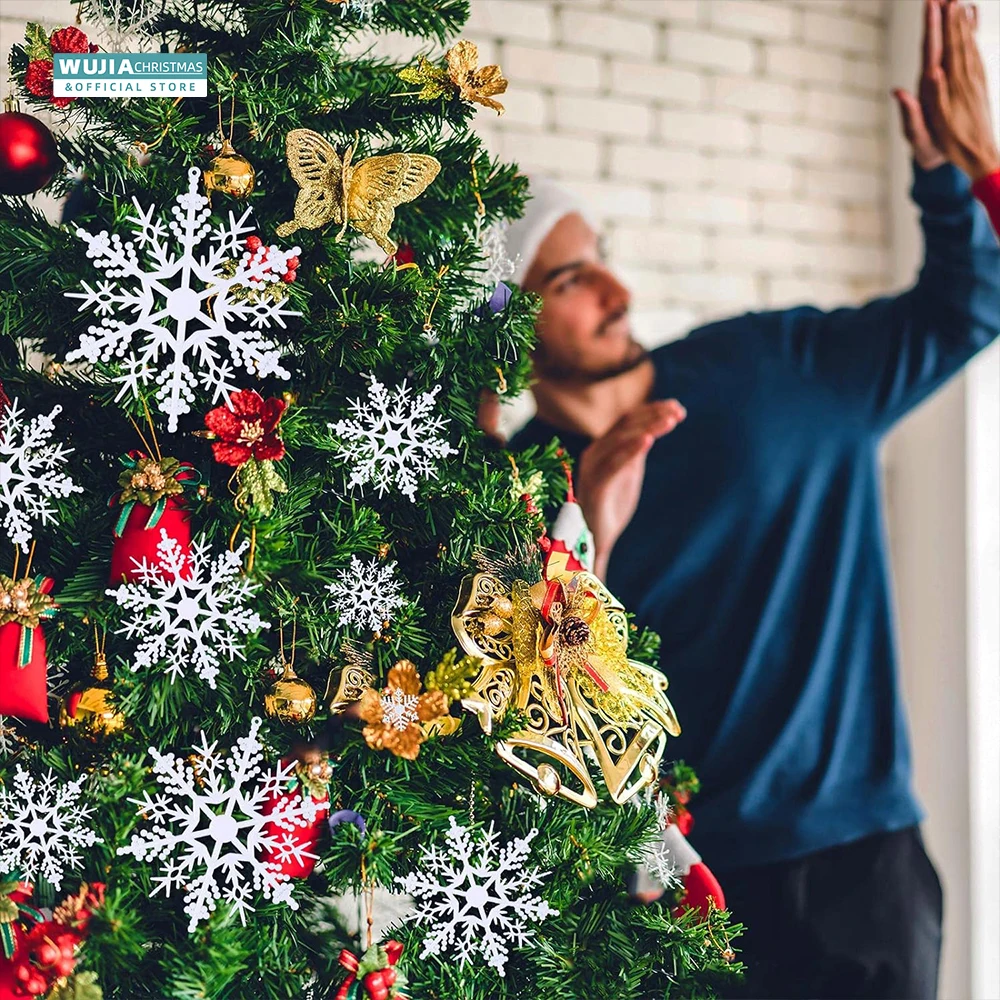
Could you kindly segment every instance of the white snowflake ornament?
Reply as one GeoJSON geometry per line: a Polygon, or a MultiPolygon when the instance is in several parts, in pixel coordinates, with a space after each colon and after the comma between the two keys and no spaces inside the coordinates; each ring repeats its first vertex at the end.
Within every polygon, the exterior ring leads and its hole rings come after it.
{"type": "Polygon", "coordinates": [[[358,22],[365,24],[370,23],[376,7],[386,0],[336,0],[341,6],[341,17],[343,17],[349,12],[353,15],[358,22]]]}
{"type": "Polygon", "coordinates": [[[214,690],[222,658],[245,658],[238,636],[252,633],[270,624],[245,605],[256,589],[242,574],[242,558],[247,542],[235,551],[225,551],[212,558],[208,544],[197,538],[192,544],[190,556],[183,553],[180,544],[162,529],[157,564],[133,559],[139,579],[105,591],[121,606],[134,612],[117,632],[140,640],[131,664],[132,671],[162,663],[171,679],[185,675],[188,666],[214,690]]]}
{"type": "Polygon", "coordinates": [[[493,826],[475,834],[450,817],[445,850],[433,845],[422,848],[423,864],[420,870],[395,879],[404,891],[416,899],[418,906],[414,920],[428,929],[420,957],[445,955],[464,964],[478,954],[503,977],[510,947],[524,947],[534,936],[533,924],[559,912],[532,891],[544,882],[548,873],[524,867],[537,829],[502,846],[493,826]]]}
{"type": "Polygon", "coordinates": [[[349,487],[372,484],[380,497],[393,488],[414,502],[419,479],[438,478],[434,460],[458,453],[441,435],[447,424],[445,417],[433,413],[440,386],[414,396],[405,381],[390,391],[372,375],[368,375],[369,385],[367,400],[352,400],[349,405],[354,417],[329,424],[330,429],[340,440],[339,457],[353,465],[349,487]]]}
{"type": "Polygon", "coordinates": [[[154,761],[153,772],[162,789],[153,796],[145,791],[142,799],[131,799],[149,826],[133,834],[129,843],[117,851],[143,861],[159,861],[161,874],[153,877],[153,894],[183,890],[189,933],[210,916],[221,900],[231,905],[244,925],[255,892],[297,910],[289,875],[282,871],[282,862],[317,857],[297,844],[294,831],[315,821],[317,807],[310,796],[280,796],[294,775],[294,764],[264,765],[263,745],[258,738],[261,719],[253,718],[248,736],[239,739],[230,754],[219,753],[216,742],[208,744],[203,733],[192,758],[148,749],[154,761]]]}
{"type": "Polygon", "coordinates": [[[381,703],[384,724],[401,732],[406,730],[411,723],[419,722],[419,714],[418,710],[419,696],[406,694],[399,688],[394,688],[381,696],[381,703]]]}
{"type": "Polygon", "coordinates": [[[520,255],[512,259],[508,256],[507,243],[507,231],[510,225],[505,221],[498,221],[489,226],[479,238],[480,251],[484,259],[485,267],[480,273],[480,282],[491,290],[514,275],[520,255]]]}
{"type": "Polygon", "coordinates": [[[69,872],[77,870],[83,860],[81,849],[102,842],[95,832],[86,826],[93,809],[79,802],[87,776],[65,781],[49,771],[34,778],[21,764],[16,766],[11,787],[0,787],[0,871],[19,870],[28,881],[43,878],[54,886],[59,886],[69,872]]]}
{"type": "Polygon", "coordinates": [[[392,614],[407,602],[400,592],[401,584],[395,576],[396,562],[380,566],[375,558],[365,564],[356,556],[352,556],[350,567],[339,579],[329,584],[327,588],[333,598],[333,609],[340,625],[375,632],[382,628],[386,620],[391,620],[392,614]]]}
{"type": "Polygon", "coordinates": [[[23,419],[25,412],[15,397],[8,407],[0,407],[0,510],[2,514],[2,525],[11,542],[26,552],[33,537],[32,524],[55,523],[56,509],[52,500],[83,491],[61,468],[73,450],[51,440],[55,427],[54,418],[62,411],[60,406],[53,407],[49,414],[40,414],[28,420],[23,419]]]}
{"type": "Polygon", "coordinates": [[[67,354],[67,361],[110,362],[114,357],[124,360],[119,400],[130,390],[137,396],[141,386],[155,384],[159,409],[168,417],[168,431],[177,431],[178,417],[191,411],[197,389],[211,394],[212,404],[228,400],[241,369],[259,377],[291,377],[279,364],[281,351],[260,329],[285,325],[285,318],[300,314],[283,307],[283,299],[239,294],[239,289],[258,289],[280,279],[289,257],[299,254],[301,248],[262,247],[254,253],[243,252],[243,236],[254,229],[246,224],[252,209],[211,231],[209,201],[199,190],[200,170],[188,170],[188,191],[177,196],[169,225],[154,217],[155,205],[146,210],[133,198],[136,214],[129,217],[136,238],[126,242],[104,230],[95,236],[80,227],[75,233],[88,244],[87,255],[109,280],[81,284],[84,291],[65,294],[82,300],[80,311],[91,309],[101,320],[81,337],[79,348],[67,354]],[[181,252],[172,250],[168,230],[181,252]]]}

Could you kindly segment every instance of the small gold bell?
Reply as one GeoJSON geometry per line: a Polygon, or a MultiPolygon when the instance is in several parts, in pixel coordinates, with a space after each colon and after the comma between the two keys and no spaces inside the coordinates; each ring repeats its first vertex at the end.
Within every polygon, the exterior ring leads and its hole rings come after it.
{"type": "Polygon", "coordinates": [[[503,632],[505,627],[504,621],[499,615],[487,612],[481,618],[481,626],[483,634],[487,636],[496,636],[503,632]]]}
{"type": "Polygon", "coordinates": [[[309,683],[296,675],[290,663],[286,662],[281,676],[264,696],[264,707],[268,716],[289,725],[299,725],[310,721],[315,714],[317,706],[317,698],[314,690],[309,683]]]}
{"type": "Polygon", "coordinates": [[[245,199],[253,192],[255,184],[255,171],[249,160],[237,152],[228,139],[224,139],[220,152],[209,163],[203,174],[206,192],[210,199],[212,191],[219,191],[238,199],[245,199]]]}
{"type": "Polygon", "coordinates": [[[74,731],[83,738],[93,743],[97,743],[122,732],[125,727],[125,715],[114,706],[106,658],[103,653],[97,653],[89,680],[70,690],[60,705],[59,722],[61,728],[74,731]]]}

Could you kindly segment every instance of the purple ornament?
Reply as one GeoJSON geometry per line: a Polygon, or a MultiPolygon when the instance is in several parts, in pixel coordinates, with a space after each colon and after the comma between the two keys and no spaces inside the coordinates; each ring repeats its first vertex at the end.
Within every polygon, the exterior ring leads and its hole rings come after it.
{"type": "Polygon", "coordinates": [[[361,834],[366,833],[366,824],[362,816],[358,813],[351,810],[345,809],[332,813],[328,819],[328,824],[331,832],[342,823],[350,823],[356,826],[361,834]]]}
{"type": "Polygon", "coordinates": [[[512,290],[503,282],[499,282],[491,296],[488,305],[492,312],[496,314],[504,310],[512,296],[512,290]]]}

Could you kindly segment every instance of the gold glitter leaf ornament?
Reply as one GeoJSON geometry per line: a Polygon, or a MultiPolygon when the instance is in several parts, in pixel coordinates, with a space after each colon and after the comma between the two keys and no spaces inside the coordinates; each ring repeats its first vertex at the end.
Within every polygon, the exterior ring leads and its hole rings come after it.
{"type": "Polygon", "coordinates": [[[491,98],[493,95],[505,93],[509,83],[498,65],[478,66],[478,49],[475,43],[467,40],[461,40],[446,53],[446,62],[450,79],[458,90],[461,99],[482,105],[496,111],[501,116],[504,112],[504,106],[491,98]]]}
{"type": "Polygon", "coordinates": [[[626,658],[628,622],[624,610],[596,577],[584,571],[556,575],[533,585],[517,579],[509,587],[490,572],[465,577],[452,617],[452,628],[466,654],[483,658],[483,668],[473,684],[479,700],[475,707],[485,731],[492,729],[492,720],[512,709],[521,712],[526,726],[497,743],[497,753],[516,770],[530,778],[541,793],[560,796],[590,809],[598,803],[589,761],[595,759],[612,800],[620,804],[656,780],[668,734],[678,736],[681,729],[666,694],[667,680],[658,670],[626,658]]]}
{"type": "Polygon", "coordinates": [[[301,228],[319,229],[333,222],[342,226],[337,238],[342,238],[348,225],[374,240],[384,252],[392,256],[398,247],[388,235],[394,220],[394,208],[419,197],[440,171],[440,161],[426,154],[398,153],[370,157],[352,165],[356,141],[341,157],[323,136],[309,129],[294,129],[286,137],[286,151],[289,170],[301,189],[296,200],[293,220],[280,224],[275,231],[284,238],[301,228]]]}

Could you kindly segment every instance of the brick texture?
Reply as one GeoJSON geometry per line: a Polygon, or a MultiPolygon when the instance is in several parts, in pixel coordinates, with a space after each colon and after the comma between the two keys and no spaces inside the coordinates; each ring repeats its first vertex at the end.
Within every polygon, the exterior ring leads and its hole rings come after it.
{"type": "Polygon", "coordinates": [[[472,37],[496,55],[511,81],[511,110],[501,119],[481,117],[493,149],[527,169],[560,179],[589,200],[603,226],[608,257],[633,290],[639,331],[650,344],[681,334],[688,325],[743,309],[769,308],[810,300],[825,306],[855,302],[886,281],[888,220],[885,207],[886,131],[897,124],[887,93],[886,24],[889,4],[880,0],[473,0],[472,37]],[[510,13],[515,5],[533,7],[532,20],[545,32],[529,41],[510,13]],[[513,97],[521,89],[534,95],[521,112],[513,97]]]}
{"type": "MultiPolygon", "coordinates": [[[[503,118],[483,109],[476,119],[490,150],[530,171],[560,178],[587,199],[602,222],[609,260],[633,288],[638,331],[649,345],[681,334],[700,321],[746,309],[771,308],[810,300],[825,307],[855,301],[885,284],[887,271],[886,130],[897,126],[887,92],[886,73],[887,0],[471,0],[471,19],[464,34],[479,43],[483,62],[498,60],[511,82],[503,118]]],[[[9,44],[21,37],[27,17],[55,25],[73,23],[77,7],[68,0],[0,0],[3,73],[9,44]]],[[[379,35],[376,51],[402,60],[423,47],[420,39],[379,35]]],[[[359,51],[372,43],[371,37],[357,41],[359,51]]]]}

